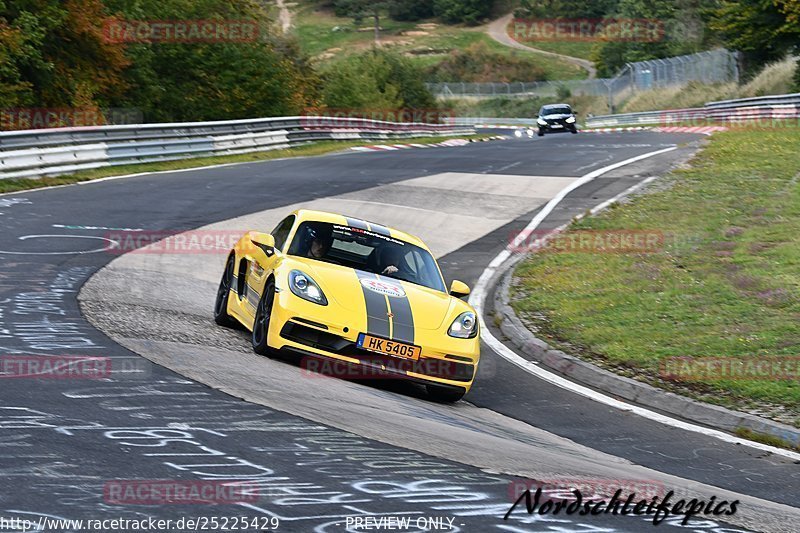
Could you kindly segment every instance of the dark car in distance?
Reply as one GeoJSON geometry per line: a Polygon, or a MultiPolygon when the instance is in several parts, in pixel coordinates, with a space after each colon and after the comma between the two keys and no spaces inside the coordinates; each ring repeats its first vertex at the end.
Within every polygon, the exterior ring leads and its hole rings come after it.
{"type": "Polygon", "coordinates": [[[546,133],[570,132],[574,134],[578,133],[575,114],[569,105],[565,104],[552,104],[542,106],[537,117],[538,131],[538,136],[542,136],[546,133]]]}

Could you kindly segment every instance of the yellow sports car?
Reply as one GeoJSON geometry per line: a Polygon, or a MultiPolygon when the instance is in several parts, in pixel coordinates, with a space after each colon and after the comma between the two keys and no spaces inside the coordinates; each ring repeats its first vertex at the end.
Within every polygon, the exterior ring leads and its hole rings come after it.
{"type": "Polygon", "coordinates": [[[469,288],[461,281],[453,281],[448,291],[437,263],[424,243],[414,236],[377,224],[326,212],[297,210],[280,222],[271,234],[250,232],[241,238],[230,253],[217,295],[214,313],[216,324],[235,328],[239,322],[252,332],[252,345],[257,353],[267,355],[285,352],[358,370],[345,376],[402,378],[425,384],[430,399],[448,402],[458,401],[472,386],[479,359],[479,325],[474,309],[460,298],[469,294],[469,288]]]}

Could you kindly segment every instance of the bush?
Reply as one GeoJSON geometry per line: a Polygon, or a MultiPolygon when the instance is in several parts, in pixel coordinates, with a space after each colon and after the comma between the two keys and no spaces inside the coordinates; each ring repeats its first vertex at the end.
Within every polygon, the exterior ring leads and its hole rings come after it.
{"type": "Polygon", "coordinates": [[[325,77],[325,85],[323,91],[323,103],[329,107],[336,108],[384,110],[414,109],[430,109],[436,106],[435,99],[422,81],[423,75],[419,68],[407,58],[386,50],[373,50],[360,55],[351,57],[335,64],[325,77]]]}
{"type": "Polygon", "coordinates": [[[434,0],[434,13],[446,23],[464,23],[472,25],[476,25],[489,16],[493,6],[493,0],[434,0]]]}
{"type": "Polygon", "coordinates": [[[427,18],[432,17],[434,13],[434,4],[433,0],[405,0],[397,2],[392,2],[389,6],[389,15],[392,19],[400,21],[415,21],[427,18]]]}
{"type": "Polygon", "coordinates": [[[461,81],[466,82],[527,82],[547,79],[546,73],[534,60],[526,57],[512,56],[494,52],[484,43],[478,42],[463,50],[457,50],[453,52],[444,60],[428,69],[428,77],[430,81],[443,82],[461,81]]]}
{"type": "Polygon", "coordinates": [[[800,92],[800,59],[798,59],[796,63],[794,77],[794,85],[795,83],[794,89],[795,91],[800,92]]]}

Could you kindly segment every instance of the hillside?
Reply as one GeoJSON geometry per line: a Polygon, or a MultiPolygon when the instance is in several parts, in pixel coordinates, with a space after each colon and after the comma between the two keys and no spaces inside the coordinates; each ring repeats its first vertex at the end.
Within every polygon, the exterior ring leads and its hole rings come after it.
{"type": "MultiPolygon", "coordinates": [[[[531,81],[586,78],[586,72],[580,67],[558,58],[530,51],[513,49],[496,42],[487,35],[488,25],[445,24],[440,19],[428,18],[417,21],[397,21],[385,16],[380,19],[380,45],[398,52],[410,58],[418,65],[427,69],[432,80],[477,82],[486,81],[531,81]],[[437,66],[447,66],[448,62],[462,65],[461,69],[447,68],[449,79],[437,74],[437,66]]],[[[375,43],[372,19],[365,19],[358,25],[352,17],[337,16],[332,7],[321,1],[303,0],[290,8],[293,22],[290,32],[297,36],[301,49],[313,58],[315,64],[323,70],[350,56],[371,48],[375,43]]]]}

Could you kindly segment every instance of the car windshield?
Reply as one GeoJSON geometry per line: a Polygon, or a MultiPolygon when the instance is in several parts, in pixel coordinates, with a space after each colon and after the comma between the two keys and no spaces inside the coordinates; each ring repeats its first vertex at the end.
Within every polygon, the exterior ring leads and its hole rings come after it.
{"type": "Polygon", "coordinates": [[[554,115],[571,114],[572,112],[570,107],[566,106],[559,106],[553,107],[543,108],[539,115],[545,116],[554,115]]]}
{"type": "Polygon", "coordinates": [[[422,248],[380,232],[343,225],[320,222],[302,222],[299,227],[288,251],[289,255],[303,257],[344,266],[401,280],[445,292],[445,285],[435,261],[431,254],[422,248]]]}

